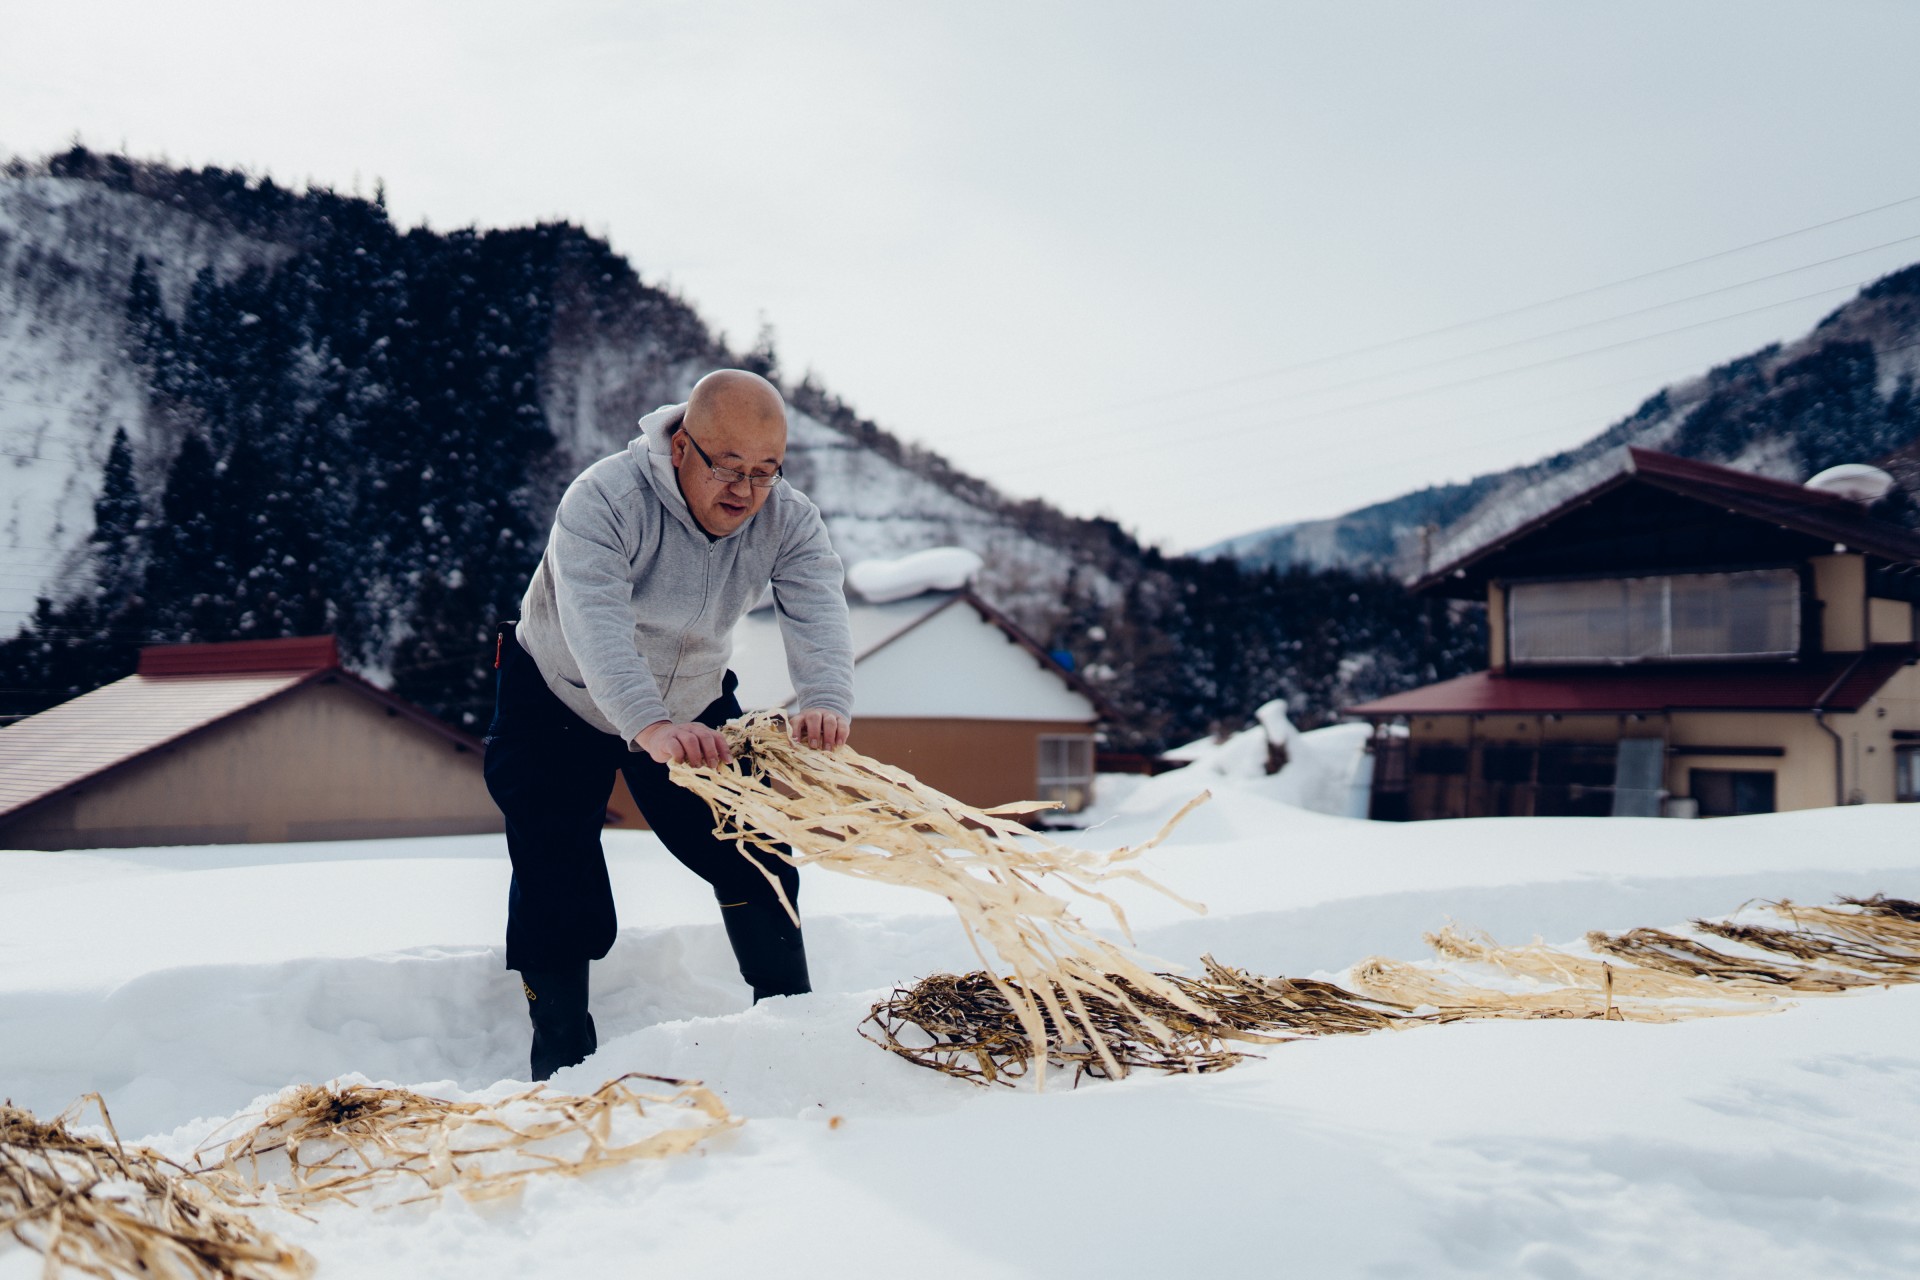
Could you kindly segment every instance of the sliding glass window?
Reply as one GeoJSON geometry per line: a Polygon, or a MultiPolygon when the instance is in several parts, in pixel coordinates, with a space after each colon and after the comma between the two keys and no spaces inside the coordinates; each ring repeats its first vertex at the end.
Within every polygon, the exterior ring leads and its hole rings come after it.
{"type": "Polygon", "coordinates": [[[1736,658],[1790,657],[1798,652],[1800,632],[1800,579],[1795,570],[1784,568],[1709,574],[1670,575],[1516,583],[1508,587],[1509,655],[1514,664],[1607,664],[1652,661],[1691,661],[1736,658]]]}

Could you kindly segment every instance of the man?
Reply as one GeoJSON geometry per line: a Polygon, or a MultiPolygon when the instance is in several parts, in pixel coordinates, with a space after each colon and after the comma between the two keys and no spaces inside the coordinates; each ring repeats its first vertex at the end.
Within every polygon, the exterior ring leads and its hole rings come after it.
{"type": "MultiPolygon", "coordinates": [[[[533,1027],[532,1079],[584,1060],[598,1043],[587,1003],[589,963],[608,954],[617,920],[599,835],[616,770],[667,850],[712,885],[743,977],[758,999],[810,991],[803,940],[765,876],[731,843],[713,837],[713,817],[704,802],[669,779],[668,763],[720,764],[729,754],[717,726],[741,712],[727,664],[733,627],[771,585],[796,694],[795,737],[832,750],[847,741],[852,704],[852,657],[842,569],[816,507],[781,480],[787,433],[784,401],[771,383],[747,371],[719,370],[699,380],[687,403],[649,413],[627,450],[589,466],[562,496],[546,550],[524,597],[519,622],[501,627],[496,715],[488,736],[484,776],[504,817],[513,873],[509,898],[506,965],[521,975],[533,1027]]],[[[763,861],[797,905],[797,873],[775,858],[763,861]]]]}

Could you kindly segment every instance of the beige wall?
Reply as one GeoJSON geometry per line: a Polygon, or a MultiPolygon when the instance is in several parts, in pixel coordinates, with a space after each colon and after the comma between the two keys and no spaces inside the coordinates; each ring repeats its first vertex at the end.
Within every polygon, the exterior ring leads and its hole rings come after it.
{"type": "Polygon", "coordinates": [[[1914,606],[1904,601],[1874,598],[1869,603],[1870,640],[1874,644],[1911,644],[1914,639],[1914,606]]]}
{"type": "MultiPolygon", "coordinates": [[[[1781,756],[1690,754],[1669,756],[1665,784],[1672,796],[1688,796],[1691,769],[1726,769],[1774,772],[1777,809],[1784,811],[1832,806],[1835,802],[1835,742],[1809,712],[1714,712],[1674,712],[1670,716],[1566,715],[1557,720],[1535,716],[1418,716],[1409,720],[1410,744],[1525,742],[1548,740],[1610,742],[1624,736],[1663,736],[1671,747],[1780,748],[1781,756]]],[[[1920,664],[1902,667],[1876,696],[1855,713],[1831,713],[1825,723],[1839,739],[1842,775],[1839,796],[1846,803],[1891,803],[1897,799],[1895,769],[1896,731],[1920,732],[1920,664]]],[[[1414,778],[1416,812],[1426,804],[1449,816],[1465,816],[1466,795],[1463,780],[1414,778]]]]}
{"type": "Polygon", "coordinates": [[[867,718],[855,721],[851,745],[863,753],[910,772],[927,784],[977,808],[1036,798],[1039,760],[1038,739],[1043,735],[1087,735],[1095,731],[1092,723],[1067,721],[949,720],[867,718]]]}
{"type": "Polygon", "coordinates": [[[484,786],[480,756],[339,683],[318,682],[228,719],[173,747],[157,750],[80,789],[33,809],[0,829],[0,847],[50,849],[365,838],[500,831],[501,819],[484,786]]]}
{"type": "MultiPolygon", "coordinates": [[[[1835,802],[1833,741],[1807,712],[1717,712],[1675,712],[1669,746],[1693,747],[1778,747],[1785,753],[1777,758],[1739,755],[1681,755],[1669,757],[1666,786],[1672,796],[1688,796],[1690,769],[1724,769],[1775,773],[1775,807],[1780,811],[1832,806],[1835,802]]],[[[1856,716],[1829,716],[1826,722],[1845,738],[1848,723],[1856,716]]]]}
{"type": "MultiPolygon", "coordinates": [[[[1092,735],[1095,726],[1086,722],[862,717],[856,719],[849,745],[862,753],[908,771],[924,783],[978,808],[1037,798],[1039,739],[1043,734],[1092,735]]],[[[617,781],[609,806],[621,827],[644,827],[622,779],[617,781]]]]}
{"type": "Polygon", "coordinates": [[[1850,652],[1865,648],[1867,640],[1867,607],[1865,559],[1859,554],[1834,554],[1812,558],[1815,596],[1821,601],[1822,646],[1825,652],[1850,652]]]}

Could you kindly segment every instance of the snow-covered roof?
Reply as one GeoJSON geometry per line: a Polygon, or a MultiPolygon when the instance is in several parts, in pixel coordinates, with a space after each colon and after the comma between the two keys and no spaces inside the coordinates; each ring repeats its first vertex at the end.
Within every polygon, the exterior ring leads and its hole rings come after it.
{"type": "Polygon", "coordinates": [[[948,546],[931,548],[893,559],[870,559],[850,566],[845,576],[849,592],[870,603],[879,604],[908,599],[933,591],[954,591],[966,587],[975,579],[983,565],[981,556],[966,548],[948,546]]]}
{"type": "MultiPolygon", "coordinates": [[[[1102,714],[1093,694],[999,613],[966,590],[948,590],[879,603],[848,601],[855,660],[855,716],[1089,721],[1102,714]]],[[[774,609],[759,609],[745,617],[734,632],[730,666],[739,678],[738,698],[747,709],[787,706],[795,696],[774,609]]]]}

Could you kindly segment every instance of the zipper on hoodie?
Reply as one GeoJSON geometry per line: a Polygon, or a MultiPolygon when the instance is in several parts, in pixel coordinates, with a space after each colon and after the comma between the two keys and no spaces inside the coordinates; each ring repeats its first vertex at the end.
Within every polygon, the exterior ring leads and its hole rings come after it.
{"type": "Polygon", "coordinates": [[[702,606],[695,616],[683,630],[676,651],[676,660],[668,681],[668,694],[677,682],[679,668],[683,660],[686,641],[692,630],[705,616],[711,603],[714,554],[718,546],[718,540],[709,539],[707,547],[708,555],[706,559],[702,606]]]}

